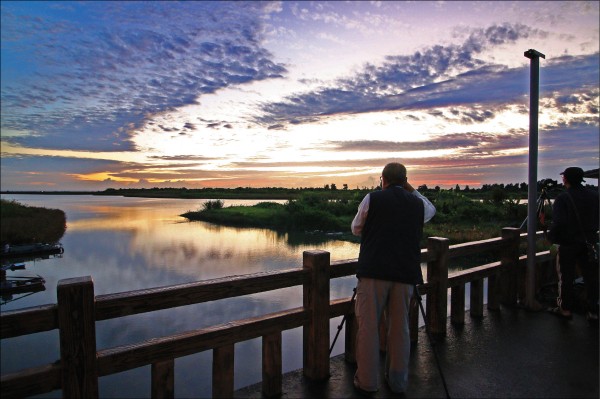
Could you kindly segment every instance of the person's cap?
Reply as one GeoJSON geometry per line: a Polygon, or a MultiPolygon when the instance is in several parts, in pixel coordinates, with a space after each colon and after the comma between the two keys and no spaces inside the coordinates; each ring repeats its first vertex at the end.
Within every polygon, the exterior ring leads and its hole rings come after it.
{"type": "Polygon", "coordinates": [[[584,181],[583,177],[584,177],[584,170],[578,167],[569,167],[559,174],[563,175],[566,178],[569,183],[573,184],[577,184],[584,181]]]}

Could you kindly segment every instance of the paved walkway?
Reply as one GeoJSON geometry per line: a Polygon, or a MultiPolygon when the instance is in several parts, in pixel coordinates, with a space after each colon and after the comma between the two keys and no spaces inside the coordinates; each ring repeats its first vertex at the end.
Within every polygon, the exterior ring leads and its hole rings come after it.
{"type": "MultiPolygon", "coordinates": [[[[451,398],[599,398],[599,326],[590,326],[583,315],[575,314],[573,320],[563,320],[546,312],[532,312],[522,309],[503,309],[497,313],[485,310],[483,318],[477,319],[465,315],[465,326],[454,326],[449,323],[447,338],[438,340],[436,347],[451,398]]],[[[331,358],[330,379],[321,383],[310,382],[303,377],[301,369],[284,375],[282,398],[362,398],[361,394],[354,390],[352,382],[355,366],[344,361],[342,356],[331,358]]],[[[393,394],[380,376],[381,386],[375,398],[442,398],[446,396],[426,332],[421,327],[418,344],[413,348],[410,365],[409,388],[404,395],[393,394]]],[[[258,384],[235,392],[235,398],[262,398],[261,388],[258,384]]]]}

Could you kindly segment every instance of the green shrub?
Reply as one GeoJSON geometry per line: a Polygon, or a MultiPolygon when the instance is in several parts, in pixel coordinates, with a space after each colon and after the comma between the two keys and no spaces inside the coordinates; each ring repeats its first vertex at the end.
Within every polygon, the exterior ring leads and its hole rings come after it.
{"type": "Polygon", "coordinates": [[[204,203],[203,204],[203,209],[205,210],[218,209],[222,209],[224,205],[224,203],[222,200],[218,199],[219,200],[210,200],[204,203]]]}

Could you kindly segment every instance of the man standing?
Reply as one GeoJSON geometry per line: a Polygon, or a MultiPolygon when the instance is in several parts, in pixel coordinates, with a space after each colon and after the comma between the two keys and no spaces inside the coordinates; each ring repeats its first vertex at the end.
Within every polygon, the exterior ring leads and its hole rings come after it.
{"type": "Polygon", "coordinates": [[[585,188],[582,184],[584,173],[580,167],[568,167],[561,173],[566,191],[558,195],[553,205],[552,223],[548,233],[548,239],[551,243],[559,244],[558,254],[559,258],[559,296],[557,300],[557,307],[550,309],[551,313],[566,319],[572,318],[572,312],[574,304],[574,291],[573,282],[576,277],[576,266],[579,265],[587,292],[587,318],[591,321],[598,321],[598,261],[588,260],[586,242],[594,244],[598,241],[599,217],[599,195],[597,191],[585,188]]]}
{"type": "Polygon", "coordinates": [[[420,241],[422,237],[423,225],[435,215],[436,210],[430,201],[413,188],[407,180],[406,168],[401,163],[389,163],[384,167],[381,178],[382,191],[369,192],[362,201],[351,226],[353,234],[361,236],[361,242],[357,273],[358,278],[355,313],[358,323],[357,348],[356,352],[357,370],[354,379],[354,386],[360,391],[371,393],[378,391],[379,339],[379,325],[384,307],[388,315],[385,377],[392,391],[399,393],[406,391],[408,380],[408,367],[410,351],[409,322],[409,306],[415,284],[422,283],[423,279],[420,264],[420,241]]]}

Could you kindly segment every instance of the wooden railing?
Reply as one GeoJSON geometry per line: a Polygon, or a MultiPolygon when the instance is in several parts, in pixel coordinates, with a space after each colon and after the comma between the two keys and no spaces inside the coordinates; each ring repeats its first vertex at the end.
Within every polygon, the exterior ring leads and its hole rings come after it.
{"type": "MultiPolygon", "coordinates": [[[[3,398],[21,397],[61,390],[64,398],[98,397],[98,378],[151,364],[151,394],[153,398],[174,397],[174,359],[203,351],[213,350],[212,397],[232,397],[234,388],[234,344],[262,336],[262,388],[265,396],[276,396],[282,394],[282,331],[303,326],[303,372],[308,379],[321,380],[329,378],[330,318],[347,315],[345,352],[346,360],[354,361],[356,325],[350,298],[330,300],[330,280],[355,274],[357,259],[331,262],[329,252],[307,250],[303,255],[303,268],[253,274],[143,290],[95,296],[92,277],[71,278],[57,282],[57,304],[4,312],[0,315],[1,339],[58,329],[60,341],[60,359],[56,362],[1,376],[1,390],[3,398]],[[110,348],[96,349],[95,322],[141,313],[269,291],[299,285],[303,285],[303,306],[278,312],[110,348]]],[[[446,238],[429,238],[427,248],[422,250],[422,260],[427,263],[427,280],[419,289],[422,295],[426,295],[426,322],[434,334],[446,334],[448,289],[451,288],[451,323],[463,323],[465,314],[465,285],[470,282],[470,315],[476,317],[482,316],[484,303],[484,278],[488,283],[487,309],[498,310],[501,303],[513,307],[523,295],[520,289],[525,259],[519,256],[519,247],[524,237],[518,229],[504,228],[500,238],[449,246],[446,238]],[[496,262],[448,274],[448,260],[469,255],[496,252],[501,254],[496,262]]],[[[417,341],[418,308],[414,301],[411,310],[411,339],[417,341]]],[[[548,265],[551,258],[549,252],[542,252],[535,257],[548,265]]]]}

